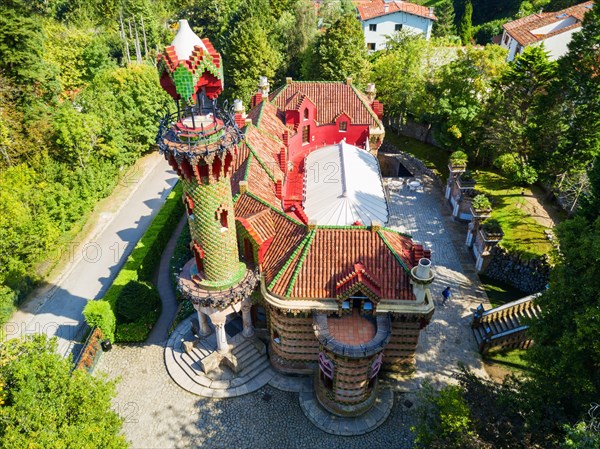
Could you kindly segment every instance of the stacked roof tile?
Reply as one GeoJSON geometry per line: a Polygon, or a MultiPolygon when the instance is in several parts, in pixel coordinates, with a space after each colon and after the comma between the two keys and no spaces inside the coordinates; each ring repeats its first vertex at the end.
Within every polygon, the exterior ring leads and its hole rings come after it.
{"type": "Polygon", "coordinates": [[[368,20],[373,18],[395,13],[402,12],[425,18],[432,20],[436,20],[435,16],[429,7],[427,7],[404,1],[391,1],[376,0],[368,2],[360,2],[357,7],[361,20],[368,20]]]}

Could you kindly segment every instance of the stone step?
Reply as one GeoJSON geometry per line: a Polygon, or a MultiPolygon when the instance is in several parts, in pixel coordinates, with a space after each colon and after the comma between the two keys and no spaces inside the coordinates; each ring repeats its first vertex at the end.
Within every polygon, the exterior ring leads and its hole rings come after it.
{"type": "Polygon", "coordinates": [[[270,363],[266,357],[262,357],[254,362],[252,366],[245,369],[240,373],[242,379],[246,381],[244,383],[248,382],[254,378],[258,376],[264,371],[270,367],[270,363]]]}
{"type": "Polygon", "coordinates": [[[248,348],[252,348],[253,346],[250,340],[245,340],[240,343],[232,348],[232,351],[231,351],[234,356],[238,357],[238,353],[239,354],[243,352],[248,348]]]}
{"type": "Polygon", "coordinates": [[[245,363],[241,365],[242,369],[240,370],[239,374],[243,376],[251,373],[254,368],[261,363],[263,359],[266,359],[266,356],[258,354],[256,351],[252,356],[246,359],[245,363]]]}
{"type": "Polygon", "coordinates": [[[247,347],[246,347],[244,351],[236,353],[235,356],[237,359],[238,363],[242,368],[247,364],[249,360],[257,356],[260,356],[260,353],[251,345],[247,347]]]}

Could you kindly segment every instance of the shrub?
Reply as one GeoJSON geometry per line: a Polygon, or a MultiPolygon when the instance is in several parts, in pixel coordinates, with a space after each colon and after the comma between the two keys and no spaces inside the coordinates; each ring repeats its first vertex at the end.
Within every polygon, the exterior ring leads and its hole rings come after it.
{"type": "Polygon", "coordinates": [[[466,165],[468,158],[467,154],[464,152],[459,150],[454,152],[450,155],[450,162],[454,165],[466,165]]]}
{"type": "Polygon", "coordinates": [[[473,174],[470,170],[467,170],[460,175],[460,180],[464,182],[468,182],[470,183],[475,181],[473,174]]]}
{"type": "Polygon", "coordinates": [[[115,341],[115,334],[114,336],[116,321],[115,316],[109,303],[101,300],[95,301],[92,300],[87,303],[83,311],[83,314],[88,325],[91,327],[98,326],[106,338],[113,342],[115,341]]]}
{"type": "Polygon", "coordinates": [[[184,212],[184,207],[181,200],[182,190],[182,185],[178,183],[168,197],[165,203],[130,255],[103,299],[109,302],[114,309],[123,288],[131,281],[150,281],[160,261],[160,257],[176,225],[184,212]]]}
{"type": "Polygon", "coordinates": [[[155,323],[160,315],[160,310],[152,311],[143,316],[137,321],[130,323],[121,323],[117,325],[116,332],[116,341],[120,342],[129,343],[142,342],[146,340],[155,323]]]}
{"type": "Polygon", "coordinates": [[[491,208],[491,203],[489,199],[484,195],[483,194],[479,194],[474,197],[472,201],[472,206],[474,210],[490,210],[491,208]]]}
{"type": "Polygon", "coordinates": [[[418,396],[418,406],[416,410],[417,418],[417,424],[411,430],[415,431],[417,447],[430,448],[482,448],[474,431],[469,407],[462,395],[463,390],[456,386],[448,386],[437,392],[430,383],[425,382],[418,396]]]}
{"type": "Polygon", "coordinates": [[[495,219],[488,219],[483,223],[482,227],[483,229],[486,233],[495,235],[496,234],[502,234],[502,229],[501,225],[499,221],[495,219]]]}
{"type": "Polygon", "coordinates": [[[494,165],[502,171],[508,178],[512,182],[519,185],[529,185],[534,183],[539,178],[536,170],[521,159],[517,153],[507,153],[500,156],[494,161],[494,165]]]}
{"type": "Polygon", "coordinates": [[[117,300],[116,307],[116,317],[119,324],[124,323],[131,323],[138,320],[142,317],[153,311],[159,310],[161,305],[159,294],[155,287],[145,282],[134,281],[130,281],[122,290],[117,300]]]}

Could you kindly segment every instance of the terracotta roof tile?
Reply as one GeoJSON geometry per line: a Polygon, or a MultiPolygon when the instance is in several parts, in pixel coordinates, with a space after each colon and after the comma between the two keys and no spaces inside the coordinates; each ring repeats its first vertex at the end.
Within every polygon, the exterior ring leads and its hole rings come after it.
{"type": "Polygon", "coordinates": [[[288,259],[290,258],[296,247],[306,235],[307,231],[305,226],[299,224],[285,215],[282,211],[279,212],[258,200],[251,194],[243,194],[235,204],[235,211],[236,217],[249,219],[254,216],[253,221],[253,226],[263,228],[269,227],[271,224],[265,224],[264,221],[271,221],[273,228],[277,231],[272,242],[269,246],[266,253],[261,268],[268,286],[280,271],[288,259]],[[257,223],[262,220],[264,223],[257,223]]]}
{"type": "Polygon", "coordinates": [[[235,197],[239,192],[239,182],[243,180],[245,175],[249,151],[246,145],[242,144],[237,146],[237,150],[235,156],[233,160],[232,169],[231,186],[232,184],[232,193],[235,197]]]}
{"type": "MultiPolygon", "coordinates": [[[[342,227],[344,228],[318,228],[303,261],[297,254],[292,264],[298,266],[298,273],[290,295],[291,297],[314,298],[333,298],[337,296],[336,283],[352,270],[356,261],[362,264],[380,284],[382,298],[390,299],[414,299],[407,272],[387,246],[379,234],[368,229],[342,227]],[[301,267],[297,262],[302,262],[301,267]]],[[[291,266],[278,280],[274,288],[280,295],[289,287],[292,269],[291,266]]],[[[396,251],[403,252],[405,246],[412,244],[409,238],[394,234],[391,244],[396,251]]]]}
{"type": "Polygon", "coordinates": [[[275,235],[275,229],[271,211],[267,207],[266,209],[246,217],[245,219],[249,226],[255,233],[258,239],[257,242],[260,245],[275,235]]]}
{"type": "Polygon", "coordinates": [[[283,145],[283,143],[276,140],[269,136],[266,132],[262,132],[254,126],[250,126],[245,129],[246,141],[250,146],[252,150],[264,165],[271,175],[277,180],[283,180],[284,175],[278,163],[278,156],[283,145]]]}
{"type": "Polygon", "coordinates": [[[555,12],[543,12],[539,14],[533,14],[505,24],[503,26],[507,33],[521,45],[524,46],[534,43],[576,28],[581,27],[581,23],[585,14],[593,4],[593,1],[589,1],[555,12]],[[540,28],[568,19],[567,25],[550,32],[536,34],[532,33],[540,28]]]}
{"type": "Polygon", "coordinates": [[[431,13],[429,8],[425,6],[419,5],[404,1],[393,1],[385,2],[382,0],[376,0],[369,2],[361,2],[357,6],[357,8],[362,21],[378,17],[399,12],[403,12],[417,16],[433,20],[437,20],[434,14],[431,13]],[[387,12],[385,6],[385,5],[387,5],[387,12]]]}
{"type": "Polygon", "coordinates": [[[294,81],[281,87],[270,95],[269,100],[281,110],[285,110],[289,102],[296,98],[300,94],[305,95],[315,104],[317,112],[316,121],[322,124],[332,123],[340,113],[345,112],[351,117],[354,124],[364,124],[374,126],[382,126],[374,111],[370,108],[368,97],[348,84],[340,82],[298,82],[294,81]]]}
{"type": "Polygon", "coordinates": [[[282,140],[283,134],[288,128],[284,125],[284,118],[279,116],[278,107],[268,101],[263,100],[249,111],[247,118],[251,119],[254,126],[258,127],[270,134],[274,138],[282,140]]]}

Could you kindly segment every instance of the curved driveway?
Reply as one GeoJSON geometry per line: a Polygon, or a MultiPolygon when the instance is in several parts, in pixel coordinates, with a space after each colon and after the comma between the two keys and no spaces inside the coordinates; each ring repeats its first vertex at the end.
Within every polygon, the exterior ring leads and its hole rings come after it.
{"type": "Polygon", "coordinates": [[[72,251],[71,260],[54,286],[42,298],[34,298],[28,311],[17,311],[5,326],[5,338],[11,338],[34,333],[42,333],[58,337],[59,352],[66,355],[70,352],[74,341],[78,341],[85,331],[82,310],[88,300],[101,298],[105,293],[128,256],[162,205],[177,179],[176,174],[170,170],[168,165],[161,156],[155,154],[150,156],[145,172],[137,179],[130,179],[130,191],[128,197],[116,212],[101,214],[100,228],[82,244],[72,251]]]}

